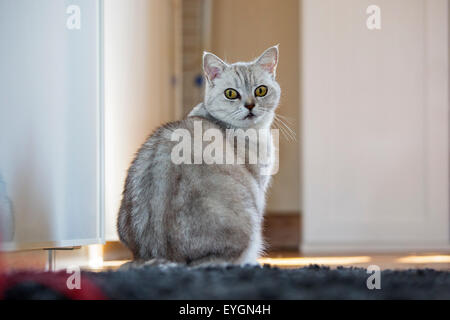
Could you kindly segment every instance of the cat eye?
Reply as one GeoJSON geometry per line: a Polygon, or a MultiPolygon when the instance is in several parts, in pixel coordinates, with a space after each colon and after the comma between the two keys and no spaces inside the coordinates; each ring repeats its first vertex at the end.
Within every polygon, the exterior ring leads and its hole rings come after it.
{"type": "Polygon", "coordinates": [[[236,99],[240,97],[239,93],[236,90],[229,88],[225,90],[224,93],[226,97],[227,98],[231,100],[232,100],[236,99]]]}
{"type": "Polygon", "coordinates": [[[255,90],[255,96],[259,97],[263,97],[267,94],[268,88],[266,86],[262,85],[258,87],[255,90]]]}

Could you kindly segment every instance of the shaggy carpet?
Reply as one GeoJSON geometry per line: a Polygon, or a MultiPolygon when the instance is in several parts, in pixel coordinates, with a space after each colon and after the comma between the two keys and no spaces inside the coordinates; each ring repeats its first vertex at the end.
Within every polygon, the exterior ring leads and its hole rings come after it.
{"type": "MultiPolygon", "coordinates": [[[[450,299],[450,272],[427,269],[415,269],[399,271],[391,270],[381,271],[381,289],[368,290],[366,282],[369,275],[364,268],[340,268],[334,269],[313,265],[308,267],[295,269],[281,269],[267,266],[261,267],[249,266],[207,267],[199,268],[146,266],[141,268],[96,273],[82,272],[82,287],[96,287],[105,298],[114,299],[255,299],[450,299]],[[87,280],[90,286],[85,286],[87,280]]],[[[45,284],[34,277],[13,284],[7,287],[4,293],[5,299],[55,299],[76,298],[45,284]]],[[[64,281],[69,276],[65,273],[58,273],[64,281]]]]}

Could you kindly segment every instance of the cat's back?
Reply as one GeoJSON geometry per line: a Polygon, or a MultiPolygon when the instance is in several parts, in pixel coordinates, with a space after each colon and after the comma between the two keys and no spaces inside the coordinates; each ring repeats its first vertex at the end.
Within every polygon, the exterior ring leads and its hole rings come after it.
{"type": "MultiPolygon", "coordinates": [[[[224,198],[229,199],[223,207],[231,207],[230,202],[240,204],[243,198],[246,204],[252,202],[254,198],[244,190],[252,189],[250,179],[245,172],[245,166],[237,168],[232,165],[209,165],[204,163],[197,165],[193,163],[193,156],[194,150],[187,148],[192,152],[189,163],[177,164],[172,157],[174,148],[180,145],[180,136],[184,139],[190,139],[189,143],[193,148],[193,142],[198,134],[203,135],[206,130],[211,129],[222,130],[218,125],[206,119],[199,117],[190,117],[186,119],[166,124],[154,131],[140,148],[128,171],[118,218],[118,230],[120,238],[131,250],[136,258],[147,259],[153,257],[166,256],[169,249],[167,242],[167,230],[175,226],[186,225],[190,219],[196,218],[195,226],[211,226],[215,220],[214,216],[208,213],[211,207],[217,208],[218,212],[223,212],[221,204],[224,198]],[[151,243],[151,248],[147,247],[151,243]]],[[[231,225],[248,225],[248,218],[242,218],[233,223],[235,212],[245,212],[243,207],[232,208],[233,216],[228,220],[231,225]]]]}
{"type": "Polygon", "coordinates": [[[174,160],[174,153],[178,157],[181,152],[173,149],[178,145],[183,145],[180,140],[185,140],[185,145],[186,149],[182,151],[185,162],[181,164],[194,163],[193,157],[194,153],[193,147],[195,136],[200,134],[203,138],[203,132],[211,128],[221,130],[219,126],[209,120],[199,117],[189,117],[182,120],[167,123],[156,129],[145,141],[138,151],[129,169],[125,185],[123,196],[124,201],[135,199],[157,184],[162,185],[166,182],[170,181],[170,177],[177,174],[180,169],[176,158],[174,160]]]}
{"type": "Polygon", "coordinates": [[[168,123],[163,125],[154,131],[147,139],[138,152],[138,154],[144,151],[157,151],[160,147],[165,149],[174,147],[175,145],[179,143],[181,138],[185,138],[193,142],[195,135],[200,134],[200,138],[202,138],[205,131],[212,129],[218,130],[222,133],[223,129],[219,125],[205,118],[196,116],[192,116],[185,119],[168,123]]]}

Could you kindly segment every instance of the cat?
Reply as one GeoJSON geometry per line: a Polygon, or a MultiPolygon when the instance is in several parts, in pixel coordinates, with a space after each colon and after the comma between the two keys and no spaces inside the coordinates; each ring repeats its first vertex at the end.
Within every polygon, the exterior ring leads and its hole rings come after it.
{"type": "MultiPolygon", "coordinates": [[[[278,46],[273,46],[252,62],[226,63],[212,53],[204,52],[203,57],[203,67],[205,78],[205,90],[204,101],[193,108],[184,120],[169,123],[157,129],[139,149],[128,171],[117,223],[120,240],[130,249],[136,262],[155,261],[165,261],[192,266],[216,264],[257,264],[257,260],[263,251],[262,226],[265,203],[265,196],[271,176],[262,172],[274,166],[274,147],[271,134],[266,134],[269,160],[266,164],[205,164],[174,164],[171,157],[173,149],[177,142],[173,140],[173,133],[179,129],[194,135],[195,122],[201,122],[202,134],[211,128],[224,133],[224,143],[229,144],[231,139],[227,132],[233,129],[253,129],[269,131],[280,99],[281,89],[276,80],[276,71],[279,55],[278,46]]],[[[251,143],[262,144],[248,138],[245,147],[247,151],[251,143]]],[[[235,144],[232,152],[237,153],[235,144]]]]}

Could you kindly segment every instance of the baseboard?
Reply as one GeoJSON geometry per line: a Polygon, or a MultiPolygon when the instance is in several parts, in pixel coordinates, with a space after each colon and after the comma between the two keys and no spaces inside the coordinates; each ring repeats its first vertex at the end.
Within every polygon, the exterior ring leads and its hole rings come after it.
{"type": "Polygon", "coordinates": [[[270,212],[265,215],[264,222],[263,235],[267,245],[267,251],[297,251],[299,250],[301,235],[301,216],[298,212],[282,213],[270,212]]]}
{"type": "Polygon", "coordinates": [[[390,244],[359,244],[355,243],[349,244],[309,244],[305,243],[301,245],[301,254],[306,256],[319,255],[356,255],[365,254],[363,255],[372,254],[404,254],[427,253],[443,253],[447,254],[450,253],[450,244],[446,243],[438,244],[396,244],[398,245],[390,244]]]}
{"type": "Polygon", "coordinates": [[[110,242],[106,242],[103,248],[103,257],[105,261],[116,260],[131,260],[132,258],[132,254],[130,250],[122,243],[119,241],[114,241],[110,242]]]}

